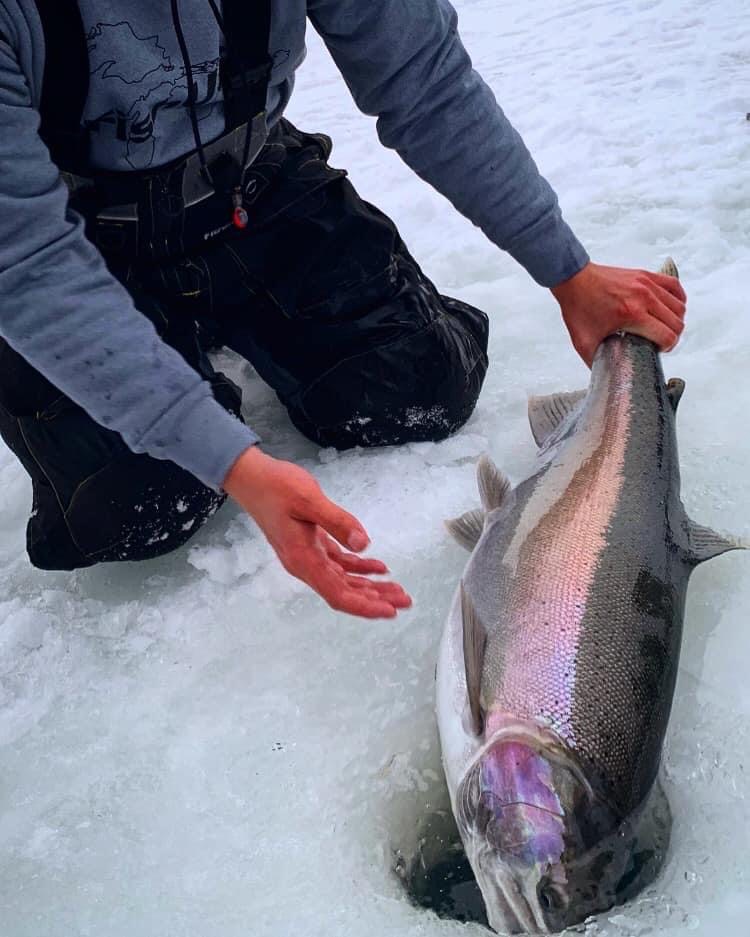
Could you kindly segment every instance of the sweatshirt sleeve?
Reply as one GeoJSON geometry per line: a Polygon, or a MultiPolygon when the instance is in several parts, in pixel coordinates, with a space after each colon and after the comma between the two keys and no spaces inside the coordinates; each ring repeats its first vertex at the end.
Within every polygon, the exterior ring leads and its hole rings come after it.
{"type": "Polygon", "coordinates": [[[67,208],[67,191],[38,133],[39,115],[32,105],[28,86],[10,45],[0,37],[0,334],[18,353],[102,425],[118,432],[133,451],[176,462],[210,486],[219,488],[233,462],[258,437],[215,400],[210,387],[179,353],[163,342],[148,319],[137,311],[128,292],[110,275],[100,254],[84,236],[82,219],[67,208]]]}
{"type": "Polygon", "coordinates": [[[551,287],[573,276],[589,261],[587,253],[563,219],[553,190],[541,175],[520,136],[506,118],[490,89],[474,69],[457,33],[457,15],[448,0],[308,0],[308,16],[324,40],[347,83],[360,110],[376,118],[380,142],[398,152],[407,164],[483,231],[499,247],[509,252],[542,285],[551,287]]]}

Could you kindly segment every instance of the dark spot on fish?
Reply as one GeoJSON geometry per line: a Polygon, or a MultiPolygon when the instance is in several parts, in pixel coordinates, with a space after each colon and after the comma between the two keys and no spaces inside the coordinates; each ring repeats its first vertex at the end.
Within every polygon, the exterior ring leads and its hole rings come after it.
{"type": "Polygon", "coordinates": [[[635,584],[633,596],[634,602],[639,611],[665,622],[673,620],[675,612],[675,592],[674,588],[653,575],[649,570],[642,568],[639,573],[635,584]]]}
{"type": "Polygon", "coordinates": [[[667,650],[662,640],[653,635],[644,635],[639,644],[639,651],[644,664],[641,677],[641,693],[646,695],[644,701],[649,709],[659,695],[664,673],[669,663],[667,650]]]}

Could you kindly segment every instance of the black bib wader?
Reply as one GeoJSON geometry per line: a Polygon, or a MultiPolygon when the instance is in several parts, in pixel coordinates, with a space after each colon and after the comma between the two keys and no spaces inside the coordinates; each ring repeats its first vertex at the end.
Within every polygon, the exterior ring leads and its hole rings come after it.
{"type": "MultiPolygon", "coordinates": [[[[88,90],[88,60],[82,22],[75,0],[37,0],[46,40],[41,133],[70,190],[71,205],[85,217],[87,235],[164,339],[211,383],[217,401],[239,415],[241,391],[211,365],[206,351],[222,344],[244,357],[275,391],[297,429],[321,446],[343,448],[443,439],[464,424],[473,411],[487,367],[487,316],[468,304],[440,295],[413,260],[388,217],[359,197],[343,172],[327,165],[332,143],[325,135],[302,133],[283,118],[266,133],[265,102],[271,65],[268,53],[270,0],[252,4],[244,0],[208,1],[225,37],[220,77],[225,101],[226,133],[217,141],[203,146],[191,111],[196,149],[181,160],[148,172],[91,174],[87,161],[88,138],[80,122],[88,90]]],[[[0,433],[32,478],[34,504],[27,530],[27,547],[32,563],[45,569],[72,569],[104,561],[145,559],[167,553],[188,540],[224,499],[172,462],[132,453],[118,434],[98,425],[0,339],[0,433]]],[[[174,19],[188,75],[189,97],[194,94],[182,29],[174,19]]]]}

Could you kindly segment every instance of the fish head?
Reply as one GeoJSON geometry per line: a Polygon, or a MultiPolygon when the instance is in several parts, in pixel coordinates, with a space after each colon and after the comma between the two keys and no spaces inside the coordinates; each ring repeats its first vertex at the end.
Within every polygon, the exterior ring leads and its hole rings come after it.
{"type": "Polygon", "coordinates": [[[614,810],[595,794],[574,759],[563,753],[524,741],[502,740],[486,748],[467,774],[457,792],[457,819],[465,850],[483,895],[491,927],[501,933],[555,933],[584,920],[592,914],[608,909],[616,902],[617,888],[627,869],[631,849],[614,810]]]}

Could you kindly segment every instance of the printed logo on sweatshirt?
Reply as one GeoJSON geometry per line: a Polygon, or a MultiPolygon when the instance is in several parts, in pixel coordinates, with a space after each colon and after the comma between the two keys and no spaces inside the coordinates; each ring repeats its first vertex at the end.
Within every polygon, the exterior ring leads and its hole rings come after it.
{"type": "MultiPolygon", "coordinates": [[[[173,32],[164,33],[169,37],[169,49],[159,34],[140,35],[129,22],[97,23],[86,33],[90,65],[90,86],[84,122],[84,126],[94,134],[107,134],[109,146],[120,144],[123,148],[122,159],[134,170],[145,169],[152,165],[157,152],[160,114],[167,110],[186,107],[188,96],[187,74],[173,32]]],[[[213,58],[193,61],[191,67],[199,122],[209,116],[219,96],[219,56],[213,58]]]]}

